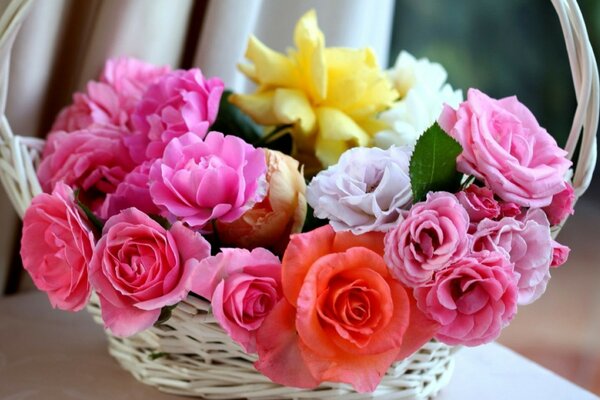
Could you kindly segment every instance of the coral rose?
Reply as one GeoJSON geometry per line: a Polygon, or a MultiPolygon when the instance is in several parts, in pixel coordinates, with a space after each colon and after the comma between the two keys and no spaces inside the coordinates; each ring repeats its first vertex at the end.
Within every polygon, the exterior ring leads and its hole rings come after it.
{"type": "Polygon", "coordinates": [[[124,178],[135,166],[123,141],[121,132],[115,129],[96,127],[69,133],[60,131],[51,133],[47,140],[41,162],[37,172],[42,188],[46,192],[50,192],[57,182],[62,181],[69,186],[82,189],[86,195],[96,199],[103,199],[105,194],[112,193],[124,178]]]}
{"type": "Polygon", "coordinates": [[[168,231],[145,214],[134,208],[130,208],[109,219],[106,223],[90,264],[90,280],[100,300],[103,321],[113,334],[119,336],[129,336],[147,329],[158,320],[162,307],[174,305],[186,297],[192,286],[195,270],[199,262],[210,255],[210,245],[201,235],[187,228],[180,222],[175,223],[168,231]]]}
{"type": "Polygon", "coordinates": [[[516,277],[513,273],[511,264],[503,252],[483,252],[469,254],[454,263],[446,269],[436,273],[432,282],[415,289],[414,293],[419,308],[442,326],[436,335],[437,339],[450,345],[460,345],[475,346],[492,341],[499,336],[501,329],[508,324],[517,311],[517,296],[516,277]]]}
{"type": "Polygon", "coordinates": [[[409,172],[410,151],[408,147],[393,147],[386,150],[360,147],[351,149],[343,153],[338,163],[319,173],[311,182],[307,190],[307,197],[316,217],[329,220],[335,231],[349,230],[356,235],[372,231],[388,231],[402,219],[402,212],[412,204],[412,195],[409,172]]]}
{"type": "Polygon", "coordinates": [[[522,220],[507,217],[498,221],[484,220],[478,226],[477,231],[473,235],[473,247],[474,251],[487,250],[502,250],[506,252],[510,260],[514,265],[514,269],[518,277],[519,304],[530,304],[539,298],[544,292],[550,277],[549,270],[553,254],[553,243],[550,230],[549,223],[543,211],[539,209],[530,209],[522,220]]]}
{"type": "Polygon", "coordinates": [[[259,358],[255,365],[257,369],[275,382],[288,386],[314,387],[323,381],[345,382],[351,384],[359,392],[373,391],[379,383],[392,363],[410,355],[431,338],[437,329],[437,324],[426,318],[416,307],[411,292],[391,276],[383,260],[383,233],[372,233],[356,236],[348,232],[337,233],[328,225],[307,233],[293,235],[282,261],[282,280],[284,296],[263,322],[257,333],[257,347],[259,358]]]}
{"type": "Polygon", "coordinates": [[[86,304],[91,292],[88,276],[88,265],[92,257],[94,246],[94,238],[87,221],[81,214],[74,202],[73,192],[65,183],[60,182],[55,185],[52,194],[38,194],[24,214],[21,244],[21,256],[25,270],[27,270],[37,288],[46,292],[53,307],[65,310],[77,311],[82,309],[86,304]]]}
{"type": "Polygon", "coordinates": [[[163,157],[153,163],[150,173],[150,193],[154,202],[168,213],[194,227],[201,228],[214,219],[231,223],[263,199],[266,193],[266,161],[263,149],[256,149],[235,136],[226,136],[218,132],[210,132],[204,140],[192,133],[173,139],[166,148],[163,157]]]}
{"type": "Polygon", "coordinates": [[[426,202],[417,203],[413,206],[404,220],[396,227],[388,232],[385,238],[385,259],[387,264],[395,277],[405,284],[411,287],[417,287],[431,280],[435,271],[440,270],[466,254],[469,246],[469,216],[453,194],[443,192],[428,193],[426,202]]]}
{"type": "Polygon", "coordinates": [[[131,150],[132,157],[139,162],[145,159],[152,159],[161,157],[164,149],[171,139],[181,136],[189,132],[196,134],[199,138],[204,138],[208,131],[209,126],[215,121],[218,111],[220,99],[224,88],[223,82],[217,78],[205,79],[201,71],[196,68],[188,71],[182,70],[177,70],[165,75],[145,92],[132,117],[133,124],[136,130],[133,136],[127,138],[127,143],[131,150]]]}
{"type": "Polygon", "coordinates": [[[197,278],[191,290],[211,301],[211,309],[216,319],[226,332],[249,353],[256,353],[256,331],[261,325],[264,319],[282,297],[281,278],[281,264],[278,258],[267,250],[261,248],[257,248],[251,251],[243,249],[223,249],[221,253],[203,260],[198,267],[197,278]]]}
{"type": "Polygon", "coordinates": [[[299,163],[291,157],[277,151],[265,149],[267,167],[266,178],[268,189],[266,197],[236,220],[230,223],[221,222],[217,224],[219,237],[222,243],[233,246],[251,249],[258,247],[268,248],[280,254],[286,247],[291,233],[297,233],[301,231],[306,217],[307,205],[305,196],[306,184],[302,173],[299,169],[299,163]]]}
{"type": "Polygon", "coordinates": [[[525,207],[543,207],[549,205],[554,195],[565,189],[564,175],[572,164],[566,157],[567,153],[558,147],[555,141],[545,129],[541,128],[532,113],[514,97],[495,100],[475,89],[469,89],[467,101],[461,104],[456,111],[446,105],[439,120],[440,126],[461,144],[463,151],[457,159],[457,167],[460,172],[472,175],[485,182],[490,189],[503,200],[513,202],[525,207]]]}

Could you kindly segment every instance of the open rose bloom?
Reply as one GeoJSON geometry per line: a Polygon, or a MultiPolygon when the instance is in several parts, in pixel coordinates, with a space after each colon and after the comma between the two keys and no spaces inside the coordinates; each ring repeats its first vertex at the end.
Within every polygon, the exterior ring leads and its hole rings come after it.
{"type": "Polygon", "coordinates": [[[475,89],[468,90],[466,100],[446,84],[446,74],[441,66],[402,55],[393,74],[380,69],[371,50],[327,48],[314,13],[308,12],[295,29],[296,48],[285,55],[271,50],[254,38],[250,40],[243,72],[259,85],[256,94],[223,95],[225,84],[217,77],[205,77],[199,69],[174,70],[127,58],[109,60],[97,81],[90,82],[57,117],[36,170],[44,193],[37,196],[25,214],[21,251],[24,267],[55,308],[76,311],[85,308],[91,298],[99,304],[104,325],[111,335],[141,339],[169,331],[199,347],[188,352],[203,357],[218,348],[233,352],[236,362],[248,364],[277,384],[309,389],[326,382],[342,383],[358,392],[374,392],[392,366],[416,354],[428,341],[437,346],[476,346],[495,340],[516,314],[517,307],[535,302],[549,286],[553,269],[568,262],[569,248],[555,240],[553,234],[573,212],[577,189],[567,180],[572,161],[517,97],[496,100],[475,89]],[[424,113],[418,123],[405,127],[407,111],[416,107],[424,113]],[[405,116],[385,126],[394,111],[405,116]],[[231,118],[246,111],[248,119],[231,118]]]}

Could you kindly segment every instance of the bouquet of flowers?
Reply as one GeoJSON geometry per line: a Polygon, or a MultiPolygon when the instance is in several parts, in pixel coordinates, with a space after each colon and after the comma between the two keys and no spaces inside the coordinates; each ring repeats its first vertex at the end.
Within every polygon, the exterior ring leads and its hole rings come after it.
{"type": "Polygon", "coordinates": [[[99,298],[104,325],[114,336],[130,336],[166,322],[174,308],[189,295],[207,300],[219,325],[247,354],[257,354],[255,368],[277,384],[310,389],[325,381],[349,383],[357,392],[373,392],[392,363],[406,358],[432,339],[451,345],[477,346],[496,339],[522,305],[532,303],[545,292],[551,269],[564,263],[570,250],[553,239],[551,232],[573,212],[574,190],[568,180],[571,162],[529,110],[514,97],[496,100],[475,89],[468,90],[466,100],[446,82],[446,72],[440,65],[402,53],[391,71],[381,70],[371,49],[327,48],[313,11],[300,18],[294,33],[295,48],[282,55],[251,36],[241,71],[257,85],[252,95],[227,92],[220,78],[206,79],[199,69],[173,70],[129,58],[109,59],[97,81],[91,81],[58,116],[47,139],[37,173],[44,192],[36,197],[25,214],[21,251],[23,263],[38,288],[46,292],[54,307],[75,312],[85,307],[94,291],[99,298]]]}

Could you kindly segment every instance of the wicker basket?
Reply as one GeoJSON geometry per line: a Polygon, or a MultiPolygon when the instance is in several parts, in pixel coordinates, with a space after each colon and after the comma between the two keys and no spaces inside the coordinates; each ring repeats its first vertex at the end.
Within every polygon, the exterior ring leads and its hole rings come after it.
{"type": "MultiPolygon", "coordinates": [[[[210,399],[248,398],[253,399],[322,399],[342,397],[346,399],[383,398],[387,399],[408,398],[422,399],[433,397],[449,380],[454,366],[451,347],[432,340],[409,358],[392,366],[375,393],[370,395],[357,394],[346,384],[324,384],[316,390],[303,390],[284,387],[273,383],[253,369],[254,356],[247,355],[219,326],[210,311],[210,303],[191,296],[178,305],[169,321],[160,327],[154,327],[130,338],[117,338],[107,333],[110,354],[139,380],[167,392],[210,399]]],[[[596,133],[598,125],[599,101],[598,70],[580,10],[575,0],[551,0],[559,16],[568,52],[575,92],[578,104],[566,148],[569,158],[573,157],[578,143],[581,143],[573,183],[577,198],[585,192],[591,180],[596,160],[596,133]]],[[[12,44],[33,0],[9,0],[0,19],[0,178],[19,216],[23,215],[32,198],[41,191],[35,171],[44,140],[14,135],[5,114],[10,54],[12,44]]],[[[102,323],[97,298],[93,296],[88,309],[98,323],[102,323]]],[[[552,234],[558,234],[559,226],[552,234]]]]}

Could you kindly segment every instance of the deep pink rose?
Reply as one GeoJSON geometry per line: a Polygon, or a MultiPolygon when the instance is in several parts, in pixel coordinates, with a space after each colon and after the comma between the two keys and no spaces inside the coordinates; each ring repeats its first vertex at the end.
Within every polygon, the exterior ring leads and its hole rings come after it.
{"type": "Polygon", "coordinates": [[[159,78],[170,70],[168,67],[158,67],[133,58],[122,57],[115,59],[108,59],[100,76],[100,82],[92,81],[88,82],[85,93],[74,93],[72,104],[64,108],[56,119],[51,131],[65,131],[70,132],[88,128],[92,126],[106,126],[119,128],[126,132],[132,130],[131,115],[146,89],[159,78]]]}
{"type": "Polygon", "coordinates": [[[470,254],[458,260],[446,269],[435,273],[434,281],[414,290],[414,294],[419,308],[426,314],[442,325],[436,336],[438,340],[450,345],[458,345],[475,346],[492,341],[498,337],[502,328],[508,324],[517,311],[517,297],[516,278],[512,270],[512,266],[504,253],[484,251],[470,254]]]}
{"type": "Polygon", "coordinates": [[[135,166],[123,142],[121,132],[115,129],[103,128],[96,127],[91,129],[82,130],[69,133],[60,131],[51,133],[48,138],[40,165],[38,169],[38,177],[44,191],[50,192],[56,183],[62,181],[73,188],[80,188],[88,194],[95,198],[102,198],[103,194],[112,193],[124,178],[135,166]]]}
{"type": "Polygon", "coordinates": [[[530,111],[514,97],[496,100],[475,89],[469,89],[468,98],[456,111],[446,105],[439,120],[440,125],[462,145],[463,151],[457,159],[457,166],[460,172],[472,175],[485,182],[490,189],[503,200],[513,202],[525,207],[543,207],[549,205],[553,196],[565,188],[564,176],[571,164],[566,157],[567,153],[558,147],[554,139],[538,123],[530,111]]]}
{"type": "Polygon", "coordinates": [[[454,195],[444,192],[429,193],[426,201],[416,204],[412,207],[402,223],[388,232],[385,237],[385,261],[395,277],[408,286],[417,287],[431,280],[434,272],[440,270],[461,257],[467,252],[469,245],[469,237],[467,233],[469,228],[469,217],[466,211],[454,195]]]}
{"type": "Polygon", "coordinates": [[[222,222],[232,222],[238,218],[255,204],[263,199],[266,193],[266,159],[263,150],[255,148],[234,136],[226,136],[218,132],[211,132],[203,140],[192,132],[174,139],[167,145],[163,157],[153,163],[150,173],[150,193],[155,203],[173,216],[177,217],[191,226],[201,228],[211,221],[216,219],[222,222]]]}
{"type": "Polygon", "coordinates": [[[220,99],[224,88],[223,82],[217,78],[205,79],[201,71],[196,68],[188,71],[176,70],[164,76],[155,84],[150,87],[142,98],[132,118],[136,131],[134,135],[127,140],[133,158],[140,163],[144,159],[152,159],[161,157],[164,149],[171,139],[179,137],[188,132],[192,132],[200,138],[204,138],[208,131],[209,126],[215,121],[218,111],[220,99]]]}
{"type": "Polygon", "coordinates": [[[473,250],[477,251],[486,250],[504,250],[509,257],[510,262],[514,263],[514,270],[518,277],[518,297],[519,304],[530,304],[539,298],[544,292],[550,277],[549,269],[553,256],[551,235],[548,220],[541,209],[530,209],[522,220],[507,217],[497,221],[485,220],[480,223],[477,230],[473,235],[473,250]]]}
{"type": "Polygon", "coordinates": [[[267,250],[262,248],[257,248],[251,251],[243,249],[224,249],[216,256],[207,258],[201,262],[198,268],[197,278],[193,286],[192,291],[210,300],[213,314],[225,331],[249,353],[256,353],[256,331],[261,325],[264,319],[282,297],[281,276],[281,264],[278,258],[267,250]]]}
{"type": "Polygon", "coordinates": [[[573,214],[574,212],[575,193],[572,185],[566,182],[566,188],[562,191],[553,196],[551,203],[543,209],[546,214],[551,225],[558,225],[564,221],[568,216],[573,214]]]}
{"type": "Polygon", "coordinates": [[[563,265],[567,260],[570,252],[570,248],[557,242],[553,240],[552,243],[552,259],[550,267],[555,268],[563,265]]]}
{"type": "Polygon", "coordinates": [[[90,280],[100,299],[102,315],[105,326],[118,336],[129,336],[149,328],[158,320],[162,307],[174,305],[185,298],[190,291],[196,268],[199,262],[210,255],[210,245],[201,235],[187,228],[180,222],[174,224],[168,231],[136,208],[130,208],[107,220],[103,230],[103,235],[96,247],[90,266],[90,280]]]}
{"type": "Polygon", "coordinates": [[[46,292],[53,307],[65,310],[77,311],[82,309],[86,304],[91,292],[88,276],[88,265],[92,257],[94,246],[94,238],[87,221],[80,213],[74,202],[73,192],[65,183],[60,182],[55,185],[53,194],[38,194],[24,214],[21,244],[21,256],[24,268],[28,271],[37,288],[46,292]]]}
{"type": "Polygon", "coordinates": [[[99,212],[99,216],[105,220],[117,214],[122,210],[133,207],[147,214],[160,214],[160,210],[153,202],[149,192],[149,174],[151,163],[145,162],[137,167],[127,174],[121,183],[117,187],[114,193],[108,194],[99,212]]]}
{"type": "Polygon", "coordinates": [[[494,193],[489,188],[481,187],[472,184],[464,190],[457,193],[456,196],[461,205],[463,206],[469,215],[471,223],[476,223],[486,218],[494,219],[499,215],[501,210],[498,202],[494,198],[494,193]]]}
{"type": "Polygon", "coordinates": [[[521,215],[522,211],[522,207],[515,203],[509,202],[500,201],[499,203],[500,207],[500,213],[499,217],[500,219],[506,217],[517,217],[521,215]]]}

